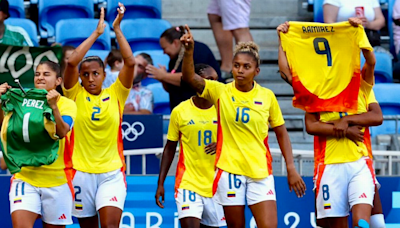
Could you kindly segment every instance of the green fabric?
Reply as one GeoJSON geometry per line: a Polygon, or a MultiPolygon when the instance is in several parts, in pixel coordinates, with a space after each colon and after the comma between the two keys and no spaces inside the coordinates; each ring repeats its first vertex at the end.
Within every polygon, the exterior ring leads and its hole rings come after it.
{"type": "Polygon", "coordinates": [[[8,45],[19,46],[33,46],[33,44],[30,38],[24,30],[22,34],[22,32],[23,28],[14,26],[6,25],[5,26],[5,31],[2,38],[0,39],[0,43],[8,45]],[[25,37],[24,35],[25,33],[25,37]]]}
{"type": "Polygon", "coordinates": [[[45,127],[45,118],[55,123],[55,120],[46,98],[47,90],[33,89],[26,91],[26,95],[19,89],[11,89],[1,96],[2,104],[2,108],[5,113],[5,117],[8,113],[12,113],[8,122],[6,142],[2,139],[3,147],[7,146],[3,152],[5,160],[9,170],[12,174],[20,171],[20,167],[25,166],[35,166],[48,165],[52,163],[56,160],[59,146],[58,140],[52,139],[45,127]]]}

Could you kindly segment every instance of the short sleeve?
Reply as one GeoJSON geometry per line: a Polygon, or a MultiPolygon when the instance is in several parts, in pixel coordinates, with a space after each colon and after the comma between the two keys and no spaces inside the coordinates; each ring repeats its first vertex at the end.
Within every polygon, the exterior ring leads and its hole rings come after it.
{"type": "Polygon", "coordinates": [[[148,111],[153,112],[153,95],[151,91],[146,89],[145,88],[140,98],[140,100],[139,109],[141,110],[145,109],[146,110],[150,110],[148,111]]]}
{"type": "Polygon", "coordinates": [[[179,124],[180,120],[179,113],[179,107],[173,109],[170,116],[170,120],[168,130],[167,139],[171,141],[179,141],[179,124]]]}
{"type": "Polygon", "coordinates": [[[78,80],[75,85],[72,88],[68,89],[65,88],[64,85],[62,87],[65,98],[66,97],[72,100],[75,100],[79,92],[82,92],[80,91],[84,89],[83,88],[80,84],[78,80]]]}
{"type": "Polygon", "coordinates": [[[400,17],[400,0],[396,0],[394,5],[393,8],[393,19],[399,19],[400,17]]]}
{"type": "Polygon", "coordinates": [[[358,30],[357,33],[357,43],[359,47],[359,48],[363,49],[367,49],[368,50],[373,51],[373,49],[370,43],[363,27],[361,26],[357,27],[359,28],[355,28],[358,30]]]}
{"type": "Polygon", "coordinates": [[[283,117],[280,107],[274,93],[272,91],[268,91],[268,97],[270,97],[270,102],[269,117],[268,121],[270,124],[272,128],[274,128],[282,125],[285,123],[283,117]]]}
{"type": "Polygon", "coordinates": [[[117,80],[108,88],[113,92],[111,93],[116,94],[118,100],[121,108],[123,109],[130,92],[130,89],[132,88],[127,88],[123,85],[122,84],[119,78],[115,79],[117,80]]]}
{"type": "Polygon", "coordinates": [[[225,86],[232,85],[230,84],[224,84],[217,81],[209,80],[205,80],[205,87],[202,94],[199,94],[199,96],[206,99],[210,101],[215,105],[216,105],[218,100],[220,97],[220,96],[225,89],[225,86]]]}
{"type": "Polygon", "coordinates": [[[77,113],[77,107],[74,101],[64,97],[62,97],[59,103],[61,104],[59,105],[58,106],[59,110],[62,117],[70,117],[72,120],[70,127],[72,127],[75,121],[77,113]]]}
{"type": "Polygon", "coordinates": [[[373,90],[371,90],[370,95],[369,93],[368,100],[367,101],[368,105],[374,103],[379,103],[377,101],[373,90]]]}
{"type": "Polygon", "coordinates": [[[333,5],[339,7],[341,7],[341,3],[340,0],[324,0],[323,5],[328,4],[333,5]]]}
{"type": "Polygon", "coordinates": [[[361,81],[360,88],[361,92],[366,96],[364,97],[369,97],[371,93],[373,86],[373,85],[367,83],[366,81],[362,80],[361,81]]]}

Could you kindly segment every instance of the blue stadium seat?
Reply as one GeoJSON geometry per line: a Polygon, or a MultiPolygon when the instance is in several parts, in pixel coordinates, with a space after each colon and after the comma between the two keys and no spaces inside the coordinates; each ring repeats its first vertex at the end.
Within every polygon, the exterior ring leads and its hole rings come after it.
{"type": "Polygon", "coordinates": [[[10,18],[25,18],[24,1],[25,0],[8,0],[9,4],[9,8],[10,18]]]}
{"type": "Polygon", "coordinates": [[[98,56],[104,61],[105,59],[108,55],[110,51],[108,50],[90,50],[86,53],[85,57],[90,56],[98,56]]]}
{"type": "Polygon", "coordinates": [[[171,27],[170,23],[168,21],[160,19],[132,19],[130,20],[123,20],[121,23],[121,28],[127,40],[131,47],[133,52],[141,50],[162,50],[159,44],[159,39],[162,33],[167,29],[171,27]]]}
{"type": "Polygon", "coordinates": [[[22,27],[27,33],[32,41],[34,45],[34,46],[38,46],[38,39],[37,28],[36,24],[32,21],[28,19],[22,18],[11,18],[11,17],[4,21],[4,22],[6,25],[10,25],[22,27]]]}
{"type": "Polygon", "coordinates": [[[323,4],[324,0],[314,0],[313,6],[314,12],[314,22],[319,22],[323,23],[324,22],[323,15],[323,4]]]}
{"type": "Polygon", "coordinates": [[[171,111],[170,109],[169,102],[169,96],[168,92],[165,91],[162,85],[162,83],[155,83],[148,85],[147,88],[152,91],[154,99],[154,104],[153,113],[156,114],[160,114],[169,115],[171,111]]]}
{"type": "Polygon", "coordinates": [[[394,55],[392,56],[396,56],[394,43],[393,30],[393,25],[392,27],[393,19],[393,10],[394,4],[396,0],[388,0],[388,18],[387,25],[389,32],[390,40],[390,45],[389,43],[390,52],[394,55]]]}
{"type": "Polygon", "coordinates": [[[107,0],[107,10],[106,19],[111,26],[117,14],[118,1],[119,2],[123,3],[126,9],[124,16],[124,20],[129,19],[148,18],[152,18],[161,19],[161,0],[107,0]]]}
{"type": "MultiPolygon", "coordinates": [[[[375,71],[374,76],[375,74],[375,83],[389,83],[393,82],[393,69],[391,56],[388,55],[390,54],[385,53],[377,52],[379,53],[375,53],[376,60],[375,71]]],[[[365,58],[361,53],[361,69],[365,62],[365,58]]]]}
{"type": "MultiPolygon", "coordinates": [[[[153,65],[157,67],[160,65],[163,66],[165,66],[168,71],[168,67],[169,61],[170,60],[168,55],[164,54],[162,50],[140,50],[142,51],[138,51],[134,52],[134,56],[136,56],[141,53],[146,53],[150,55],[153,61],[153,65]]],[[[148,84],[158,83],[159,81],[155,79],[149,78],[145,78],[147,79],[142,80],[142,85],[145,86],[150,85],[148,84]]]]}
{"type": "MultiPolygon", "coordinates": [[[[400,115],[400,99],[399,101],[400,93],[400,84],[390,83],[384,83],[382,84],[376,84],[373,89],[375,93],[376,98],[381,107],[383,115],[400,115]]],[[[395,129],[395,120],[384,120],[383,125],[375,127],[371,127],[371,135],[374,136],[381,134],[394,134],[396,130],[395,129]]],[[[400,129],[400,121],[399,123],[399,131],[400,129]]]]}
{"type": "MultiPolygon", "coordinates": [[[[82,42],[90,36],[96,28],[98,23],[98,19],[89,19],[79,18],[77,19],[70,19],[60,20],[56,25],[56,42],[65,45],[70,45],[75,47],[79,46],[82,42]]],[[[94,50],[107,50],[107,51],[111,50],[110,28],[107,22],[105,22],[106,26],[104,32],[96,41],[93,45],[91,49],[94,50]]]]}
{"type": "Polygon", "coordinates": [[[39,24],[40,36],[43,38],[53,37],[55,34],[55,26],[58,21],[63,19],[78,18],[94,18],[94,7],[93,0],[64,0],[60,1],[52,0],[39,0],[38,4],[39,12],[39,24]]]}

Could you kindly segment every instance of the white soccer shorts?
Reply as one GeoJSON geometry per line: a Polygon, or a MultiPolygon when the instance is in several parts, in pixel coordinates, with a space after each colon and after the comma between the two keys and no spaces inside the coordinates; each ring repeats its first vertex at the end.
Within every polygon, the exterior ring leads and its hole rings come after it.
{"type": "Polygon", "coordinates": [[[208,7],[207,12],[209,14],[219,15],[221,17],[224,30],[233,30],[241,28],[249,28],[249,22],[251,7],[251,0],[211,0],[208,7]]]}

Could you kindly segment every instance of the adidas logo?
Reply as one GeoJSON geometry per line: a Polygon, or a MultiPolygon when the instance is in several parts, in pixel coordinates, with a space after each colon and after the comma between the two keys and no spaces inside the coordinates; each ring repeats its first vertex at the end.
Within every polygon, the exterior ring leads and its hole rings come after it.
{"type": "Polygon", "coordinates": [[[366,194],[364,193],[360,195],[359,198],[367,198],[366,194]]]}
{"type": "Polygon", "coordinates": [[[114,195],[114,197],[110,199],[110,201],[117,202],[119,201],[117,199],[114,195]]]}
{"type": "Polygon", "coordinates": [[[270,189],[267,194],[268,195],[274,195],[274,192],[270,189]]]}
{"type": "Polygon", "coordinates": [[[60,220],[68,219],[67,218],[65,215],[66,214],[61,214],[63,215],[58,218],[60,220]]]}
{"type": "Polygon", "coordinates": [[[187,125],[194,125],[196,123],[192,120],[191,119],[187,125]]]}
{"type": "Polygon", "coordinates": [[[225,217],[224,217],[220,220],[222,221],[226,221],[225,217]]]}

